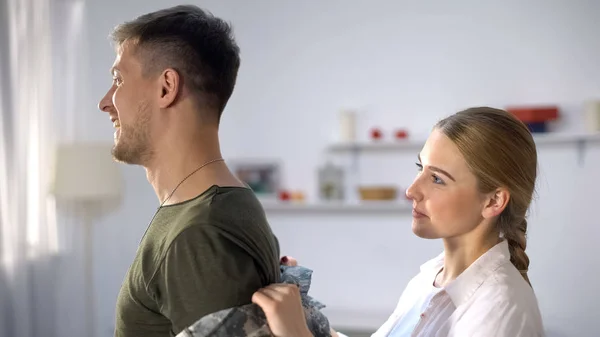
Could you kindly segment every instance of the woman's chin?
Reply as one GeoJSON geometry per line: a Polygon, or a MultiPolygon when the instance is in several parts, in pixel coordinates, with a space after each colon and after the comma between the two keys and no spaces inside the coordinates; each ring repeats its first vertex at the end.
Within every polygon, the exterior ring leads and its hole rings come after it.
{"type": "Polygon", "coordinates": [[[435,234],[431,227],[429,223],[425,224],[422,220],[417,220],[413,219],[412,226],[412,230],[415,235],[421,238],[426,239],[434,239],[438,238],[435,234]]]}

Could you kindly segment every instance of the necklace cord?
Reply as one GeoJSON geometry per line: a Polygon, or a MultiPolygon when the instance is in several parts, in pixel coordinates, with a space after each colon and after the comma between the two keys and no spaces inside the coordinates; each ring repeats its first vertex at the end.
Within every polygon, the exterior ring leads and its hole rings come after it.
{"type": "Polygon", "coordinates": [[[159,208],[163,206],[171,197],[180,186],[184,182],[190,177],[201,169],[210,164],[219,161],[224,161],[224,159],[222,158],[217,158],[204,163],[186,176],[185,178],[180,181],[167,197],[161,204],[159,208]]]}
{"type": "Polygon", "coordinates": [[[224,159],[222,158],[217,158],[204,163],[186,176],[185,178],[180,181],[167,197],[160,205],[157,209],[149,223],[140,241],[140,243],[142,242],[151,224],[158,214],[160,210],[164,205],[171,197],[175,192],[181,184],[194,174],[204,167],[212,163],[220,161],[224,161],[224,159]]]}

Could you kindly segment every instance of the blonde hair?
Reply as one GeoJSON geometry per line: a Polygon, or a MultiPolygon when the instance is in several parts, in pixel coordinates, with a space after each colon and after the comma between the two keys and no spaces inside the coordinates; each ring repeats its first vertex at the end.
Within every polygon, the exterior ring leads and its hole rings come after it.
{"type": "Polygon", "coordinates": [[[438,122],[435,127],[452,140],[464,157],[471,170],[477,178],[480,192],[489,193],[500,187],[508,189],[510,196],[508,204],[497,220],[496,224],[497,228],[508,244],[512,263],[519,271],[527,282],[531,284],[527,275],[529,264],[529,258],[525,252],[527,227],[526,215],[534,194],[537,171],[537,151],[532,135],[526,125],[511,114],[503,110],[486,107],[476,107],[459,112],[438,122]]]}

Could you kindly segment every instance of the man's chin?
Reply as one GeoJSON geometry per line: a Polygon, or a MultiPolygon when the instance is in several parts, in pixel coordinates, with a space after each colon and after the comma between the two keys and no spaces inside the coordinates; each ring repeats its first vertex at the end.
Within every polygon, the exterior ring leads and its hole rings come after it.
{"type": "Polygon", "coordinates": [[[136,164],[135,158],[133,157],[131,152],[126,149],[125,150],[121,144],[117,140],[111,151],[113,159],[117,162],[127,164],[136,164]]]}
{"type": "Polygon", "coordinates": [[[151,153],[147,151],[142,147],[136,147],[128,146],[127,147],[128,143],[124,143],[122,139],[117,141],[112,150],[112,155],[114,160],[121,163],[133,165],[143,165],[149,161],[151,157],[151,153]]]}

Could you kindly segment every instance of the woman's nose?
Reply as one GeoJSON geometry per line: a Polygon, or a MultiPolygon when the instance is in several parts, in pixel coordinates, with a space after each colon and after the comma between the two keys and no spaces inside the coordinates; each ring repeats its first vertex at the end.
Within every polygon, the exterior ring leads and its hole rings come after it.
{"type": "Polygon", "coordinates": [[[422,194],[419,189],[419,177],[417,177],[410,186],[406,189],[405,194],[406,194],[406,198],[410,200],[414,200],[418,201],[422,199],[422,194]]]}

